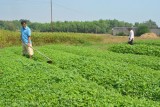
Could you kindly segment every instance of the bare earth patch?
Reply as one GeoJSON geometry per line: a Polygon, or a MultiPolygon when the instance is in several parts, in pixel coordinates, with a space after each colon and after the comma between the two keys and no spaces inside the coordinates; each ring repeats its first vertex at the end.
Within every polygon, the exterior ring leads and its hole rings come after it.
{"type": "MultiPolygon", "coordinates": [[[[128,36],[115,36],[108,34],[96,34],[96,36],[102,36],[103,38],[101,42],[102,43],[106,44],[119,43],[126,42],[127,44],[128,40],[128,36]]],[[[152,33],[148,33],[144,34],[142,36],[138,37],[135,36],[135,41],[140,40],[152,40],[159,39],[159,38],[156,34],[152,33]]]]}

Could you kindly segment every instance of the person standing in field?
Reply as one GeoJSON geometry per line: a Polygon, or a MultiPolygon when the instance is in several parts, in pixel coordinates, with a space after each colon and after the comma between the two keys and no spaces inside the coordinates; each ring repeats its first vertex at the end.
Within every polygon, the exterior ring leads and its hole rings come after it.
{"type": "Polygon", "coordinates": [[[29,55],[29,58],[33,58],[32,57],[34,53],[32,48],[31,35],[31,29],[27,26],[27,22],[25,21],[21,21],[22,28],[21,29],[21,37],[22,45],[23,51],[22,49],[23,56],[29,55]]]}
{"type": "Polygon", "coordinates": [[[133,29],[129,28],[128,27],[129,35],[129,39],[128,43],[131,45],[133,45],[134,37],[134,33],[133,29]]]}

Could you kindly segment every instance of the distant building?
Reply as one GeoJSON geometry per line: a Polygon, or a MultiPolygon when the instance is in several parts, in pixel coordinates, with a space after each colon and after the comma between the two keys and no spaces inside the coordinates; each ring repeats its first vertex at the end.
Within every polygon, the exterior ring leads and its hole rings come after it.
{"type": "Polygon", "coordinates": [[[159,37],[160,35],[160,28],[156,29],[150,29],[150,31],[158,35],[159,37]]]}
{"type": "MultiPolygon", "coordinates": [[[[129,33],[128,28],[132,28],[130,27],[114,27],[112,30],[113,35],[116,36],[116,35],[125,36],[129,35],[129,33]]],[[[156,28],[158,29],[150,29],[150,31],[158,35],[159,37],[160,35],[160,28],[156,28]]],[[[132,27],[133,31],[134,30],[136,36],[136,34],[138,29],[136,28],[138,27],[132,27]]]]}

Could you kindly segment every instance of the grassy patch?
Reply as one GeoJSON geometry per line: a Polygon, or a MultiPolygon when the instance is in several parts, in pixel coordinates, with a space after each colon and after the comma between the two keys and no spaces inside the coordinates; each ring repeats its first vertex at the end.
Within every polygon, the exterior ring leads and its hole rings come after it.
{"type": "MultiPolygon", "coordinates": [[[[73,33],[45,33],[33,32],[32,35],[32,39],[33,45],[37,45],[54,44],[82,44],[87,45],[95,43],[100,42],[103,40],[103,37],[90,34],[73,33]]],[[[0,30],[0,43],[1,41],[0,47],[3,48],[1,47],[6,47],[16,45],[20,45],[21,43],[20,36],[20,32],[13,32],[4,30],[0,30]]]]}

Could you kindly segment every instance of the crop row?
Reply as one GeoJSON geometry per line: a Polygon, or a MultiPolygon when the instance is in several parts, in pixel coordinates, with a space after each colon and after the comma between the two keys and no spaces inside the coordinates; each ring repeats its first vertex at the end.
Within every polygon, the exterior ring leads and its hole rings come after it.
{"type": "MultiPolygon", "coordinates": [[[[119,88],[112,89],[112,84],[121,85],[118,80],[123,78],[126,79],[125,72],[122,77],[119,71],[119,78],[116,79],[117,75],[111,75],[113,74],[117,74],[116,71],[112,73],[110,67],[112,67],[114,71],[116,67],[112,66],[118,62],[111,64],[109,61],[106,65],[103,60],[101,64],[98,59],[92,58],[87,58],[83,56],[79,56],[74,54],[54,50],[54,48],[50,47],[45,52],[50,53],[51,57],[54,59],[55,65],[49,65],[44,62],[39,62],[45,60],[36,54],[34,60],[30,60],[24,57],[20,56],[20,48],[16,47],[11,47],[13,48],[8,48],[0,50],[0,59],[1,63],[0,68],[1,68],[0,81],[0,103],[1,107],[10,106],[69,106],[67,107],[74,106],[107,106],[111,107],[118,106],[149,106],[158,107],[159,103],[154,101],[135,98],[137,97],[124,96],[115,91],[119,88]],[[108,69],[104,66],[109,66],[108,69]],[[108,71],[106,75],[106,70],[108,71]]],[[[127,83],[124,81],[124,85],[127,83]]]]}
{"type": "MultiPolygon", "coordinates": [[[[123,62],[113,61],[108,59],[104,59],[96,57],[88,57],[81,55],[77,55],[70,53],[66,53],[62,51],[57,51],[53,49],[55,48],[50,47],[50,49],[43,49],[47,52],[50,51],[50,54],[55,61],[56,66],[57,66],[63,69],[71,70],[75,70],[80,74],[86,79],[95,82],[100,85],[104,87],[106,88],[104,89],[113,88],[117,91],[123,95],[129,95],[135,97],[151,99],[151,100],[158,101],[160,100],[159,94],[160,90],[159,86],[160,78],[159,72],[158,72],[154,70],[132,64],[127,64],[129,63],[123,62]]],[[[87,49],[83,49],[88,53],[90,53],[90,51],[87,52],[87,49]]],[[[78,48],[78,50],[79,50],[83,51],[84,50],[78,48]]],[[[73,53],[76,51],[74,49],[73,53]]],[[[93,52],[96,53],[96,52],[97,51],[93,52]]]]}
{"type": "Polygon", "coordinates": [[[107,62],[108,60],[115,61],[122,63],[132,64],[145,67],[148,68],[150,68],[156,70],[160,70],[160,61],[159,63],[160,58],[158,57],[145,55],[129,54],[118,53],[112,52],[105,50],[93,49],[89,47],[77,46],[65,46],[65,47],[62,45],[53,45],[51,46],[47,46],[43,47],[46,49],[41,48],[45,51],[43,52],[48,51],[53,51],[53,52],[52,54],[51,52],[51,56],[55,53],[54,50],[57,50],[62,51],[62,53],[65,52],[77,55],[88,57],[98,57],[98,58],[103,60],[104,58],[107,62]],[[50,49],[54,49],[52,50],[48,50],[50,49]],[[48,47],[49,49],[47,49],[48,47]]]}
{"type": "Polygon", "coordinates": [[[133,46],[121,44],[119,45],[115,45],[109,48],[109,50],[114,52],[121,53],[126,53],[135,54],[142,55],[155,56],[160,57],[160,47],[158,46],[147,45],[143,45],[139,44],[141,45],[135,45],[133,46]]]}

